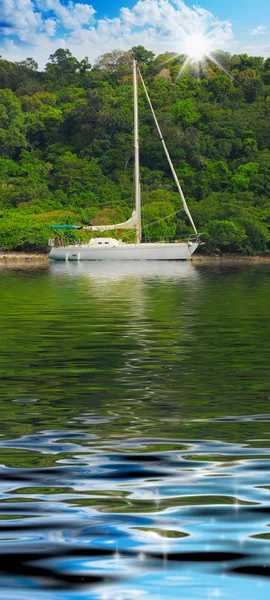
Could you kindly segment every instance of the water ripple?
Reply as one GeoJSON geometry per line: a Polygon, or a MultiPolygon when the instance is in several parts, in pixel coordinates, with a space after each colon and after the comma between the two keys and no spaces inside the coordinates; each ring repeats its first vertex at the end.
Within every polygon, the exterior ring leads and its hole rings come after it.
{"type": "Polygon", "coordinates": [[[7,600],[195,600],[225,599],[268,600],[270,593],[269,573],[270,511],[269,365],[270,361],[269,266],[211,267],[174,263],[116,266],[113,271],[104,264],[77,264],[55,265],[37,270],[1,269],[0,425],[0,599],[7,600]]]}
{"type": "MultiPolygon", "coordinates": [[[[253,576],[263,583],[269,576],[269,515],[270,511],[268,474],[270,465],[269,448],[250,448],[244,444],[191,440],[171,440],[159,438],[146,438],[99,440],[84,432],[59,430],[24,436],[16,440],[1,440],[0,447],[11,450],[21,448],[47,455],[54,465],[37,468],[1,468],[0,523],[0,543],[3,598],[35,598],[37,593],[47,600],[55,598],[124,598],[142,597],[167,598],[169,588],[171,596],[176,597],[178,586],[184,589],[184,598],[198,597],[213,598],[222,595],[229,599],[235,586],[235,577],[240,578],[248,596],[248,579],[253,576]],[[203,577],[208,595],[196,596],[196,582],[203,577]],[[173,444],[173,450],[159,451],[160,446],[173,444]],[[13,583],[13,596],[9,592],[11,575],[13,583]]],[[[260,598],[269,591],[268,584],[261,583],[260,598]]]]}

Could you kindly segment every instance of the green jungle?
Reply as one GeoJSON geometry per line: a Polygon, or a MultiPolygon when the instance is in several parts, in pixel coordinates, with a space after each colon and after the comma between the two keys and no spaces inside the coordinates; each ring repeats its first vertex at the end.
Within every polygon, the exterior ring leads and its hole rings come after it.
{"type": "MultiPolygon", "coordinates": [[[[204,252],[237,252],[249,254],[265,254],[270,252],[270,60],[245,54],[233,55],[219,50],[199,65],[185,63],[186,57],[167,53],[157,56],[140,45],[127,52],[117,50],[103,55],[91,66],[87,57],[79,62],[69,50],[59,49],[50,56],[44,70],[39,72],[37,63],[31,57],[19,63],[0,59],[0,249],[47,252],[48,238],[53,236],[50,226],[54,224],[105,224],[122,222],[131,216],[134,206],[132,58],[138,61],[174,165],[196,225],[202,236],[204,252]]],[[[192,231],[182,207],[143,89],[139,86],[140,144],[143,238],[147,241],[186,239],[192,231]]],[[[88,240],[92,233],[81,231],[69,234],[69,239],[88,240]]],[[[123,239],[133,240],[133,232],[123,233],[123,239]]]]}

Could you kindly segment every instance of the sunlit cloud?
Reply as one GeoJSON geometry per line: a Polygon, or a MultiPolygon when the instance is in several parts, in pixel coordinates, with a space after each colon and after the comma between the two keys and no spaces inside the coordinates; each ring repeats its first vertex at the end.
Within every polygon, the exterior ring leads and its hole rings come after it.
{"type": "MultiPolygon", "coordinates": [[[[32,55],[42,68],[48,60],[48,56],[60,47],[67,48],[79,59],[88,56],[92,64],[99,55],[116,49],[127,50],[133,46],[141,44],[158,55],[167,51],[179,54],[187,53],[193,61],[218,49],[227,50],[231,52],[238,50],[230,22],[218,19],[214,14],[200,6],[187,6],[183,0],[138,0],[132,8],[122,7],[116,17],[112,19],[98,17],[99,0],[94,0],[90,3],[71,0],[64,4],[64,0],[0,0],[1,17],[6,26],[2,29],[0,53],[10,60],[21,60],[32,55]]],[[[259,25],[257,29],[264,26],[259,25]]]]}
{"type": "Polygon", "coordinates": [[[131,8],[122,7],[115,19],[97,18],[95,3],[98,9],[98,0],[93,0],[93,5],[71,1],[64,5],[62,0],[0,0],[2,18],[8,25],[4,32],[1,53],[11,60],[20,60],[32,55],[37,59],[41,67],[46,63],[48,56],[59,47],[69,48],[79,59],[87,55],[92,63],[101,54],[116,49],[127,50],[136,45],[141,44],[159,54],[166,51],[184,53],[187,35],[195,36],[209,28],[213,31],[212,42],[213,49],[219,47],[230,49],[233,39],[231,24],[226,21],[220,21],[211,13],[200,7],[189,7],[181,0],[140,0],[131,8]]]}

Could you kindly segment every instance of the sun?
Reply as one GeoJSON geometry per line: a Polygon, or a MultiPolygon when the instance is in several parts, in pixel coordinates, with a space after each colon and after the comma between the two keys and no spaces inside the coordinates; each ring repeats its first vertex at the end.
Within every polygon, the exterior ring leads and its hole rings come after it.
{"type": "Polygon", "coordinates": [[[177,78],[180,78],[184,76],[189,67],[200,76],[200,69],[205,66],[210,62],[214,64],[233,80],[232,76],[218,60],[218,49],[217,28],[212,29],[209,31],[201,29],[202,30],[190,32],[185,31],[181,40],[181,53],[173,53],[168,60],[164,61],[164,65],[179,58],[180,60],[180,69],[177,78]],[[183,60],[183,54],[184,56],[184,63],[183,60]]]}
{"type": "Polygon", "coordinates": [[[188,57],[190,61],[194,62],[198,61],[198,62],[203,60],[205,56],[208,56],[211,51],[211,44],[209,40],[206,36],[199,34],[189,34],[186,38],[184,45],[184,52],[188,57]]]}

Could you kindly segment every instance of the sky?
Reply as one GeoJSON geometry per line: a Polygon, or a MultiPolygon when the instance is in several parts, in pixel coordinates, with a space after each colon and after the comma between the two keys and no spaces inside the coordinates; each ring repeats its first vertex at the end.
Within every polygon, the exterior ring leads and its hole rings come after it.
{"type": "Polygon", "coordinates": [[[270,0],[200,0],[197,4],[195,0],[40,0],[0,0],[0,54],[7,59],[19,61],[29,57],[35,58],[42,69],[50,56],[59,47],[69,49],[79,60],[87,56],[92,64],[101,55],[114,49],[128,50],[139,43],[158,54],[168,51],[185,53],[187,47],[204,44],[207,51],[221,49],[233,53],[246,52],[252,55],[270,57],[270,0]]]}

